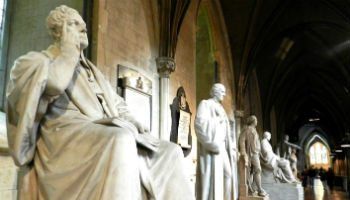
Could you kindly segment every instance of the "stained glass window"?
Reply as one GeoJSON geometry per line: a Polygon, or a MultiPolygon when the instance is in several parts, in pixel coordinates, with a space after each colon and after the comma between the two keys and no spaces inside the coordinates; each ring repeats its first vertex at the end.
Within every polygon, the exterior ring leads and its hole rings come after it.
{"type": "Polygon", "coordinates": [[[3,31],[4,23],[5,7],[6,0],[0,0],[0,33],[4,32],[3,31]]]}
{"type": "Polygon", "coordinates": [[[309,150],[310,162],[311,165],[318,164],[328,164],[328,151],[326,147],[322,143],[318,142],[316,142],[311,146],[309,150]]]}

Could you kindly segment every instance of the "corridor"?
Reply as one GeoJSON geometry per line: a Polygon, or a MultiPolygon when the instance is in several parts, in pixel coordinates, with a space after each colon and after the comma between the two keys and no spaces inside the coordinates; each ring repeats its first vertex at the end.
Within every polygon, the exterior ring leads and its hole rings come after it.
{"type": "Polygon", "coordinates": [[[314,183],[314,186],[312,187],[309,186],[304,189],[305,196],[305,200],[345,200],[350,199],[347,193],[342,190],[341,189],[336,187],[331,191],[327,188],[325,189],[320,179],[316,179],[314,183]]]}

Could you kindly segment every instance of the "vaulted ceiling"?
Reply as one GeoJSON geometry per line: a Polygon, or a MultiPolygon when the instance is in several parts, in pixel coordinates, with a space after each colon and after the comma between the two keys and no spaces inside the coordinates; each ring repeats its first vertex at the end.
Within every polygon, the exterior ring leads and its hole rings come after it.
{"type": "Polygon", "coordinates": [[[331,145],[336,145],[350,128],[350,0],[248,0],[221,0],[222,7],[229,35],[232,54],[235,66],[236,86],[244,88],[251,73],[254,69],[258,79],[264,118],[265,128],[269,128],[270,111],[274,107],[280,129],[277,131],[297,136],[298,129],[306,123],[316,123],[329,135],[331,145]],[[314,122],[310,122],[309,118],[318,118],[321,120],[314,122]]]}

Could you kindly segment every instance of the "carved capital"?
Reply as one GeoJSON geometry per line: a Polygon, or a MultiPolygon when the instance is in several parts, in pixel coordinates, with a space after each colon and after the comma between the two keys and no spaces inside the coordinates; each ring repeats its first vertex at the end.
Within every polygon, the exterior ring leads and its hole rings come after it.
{"type": "Polygon", "coordinates": [[[165,77],[168,78],[170,74],[174,71],[175,71],[175,62],[173,58],[167,57],[160,57],[156,58],[156,61],[158,72],[159,73],[161,77],[165,77]]]}
{"type": "Polygon", "coordinates": [[[235,110],[234,113],[236,118],[243,118],[244,116],[244,111],[242,110],[235,110]]]}

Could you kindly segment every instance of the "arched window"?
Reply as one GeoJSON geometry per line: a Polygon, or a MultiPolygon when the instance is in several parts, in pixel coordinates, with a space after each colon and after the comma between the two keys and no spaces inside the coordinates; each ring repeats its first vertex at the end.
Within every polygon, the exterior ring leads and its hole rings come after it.
{"type": "MultiPolygon", "coordinates": [[[[0,35],[2,39],[3,34],[4,24],[5,13],[6,5],[6,0],[0,0],[0,35]]],[[[1,45],[0,47],[2,48],[2,44],[3,42],[0,43],[1,45]]]]}
{"type": "Polygon", "coordinates": [[[326,165],[329,163],[328,158],[329,154],[328,150],[325,145],[324,145],[320,142],[316,142],[311,146],[309,150],[310,162],[311,165],[326,165]]]}
{"type": "Polygon", "coordinates": [[[5,10],[5,2],[7,1],[3,0],[0,0],[0,20],[1,24],[0,25],[2,27],[0,27],[2,31],[3,25],[3,21],[5,10]]]}

